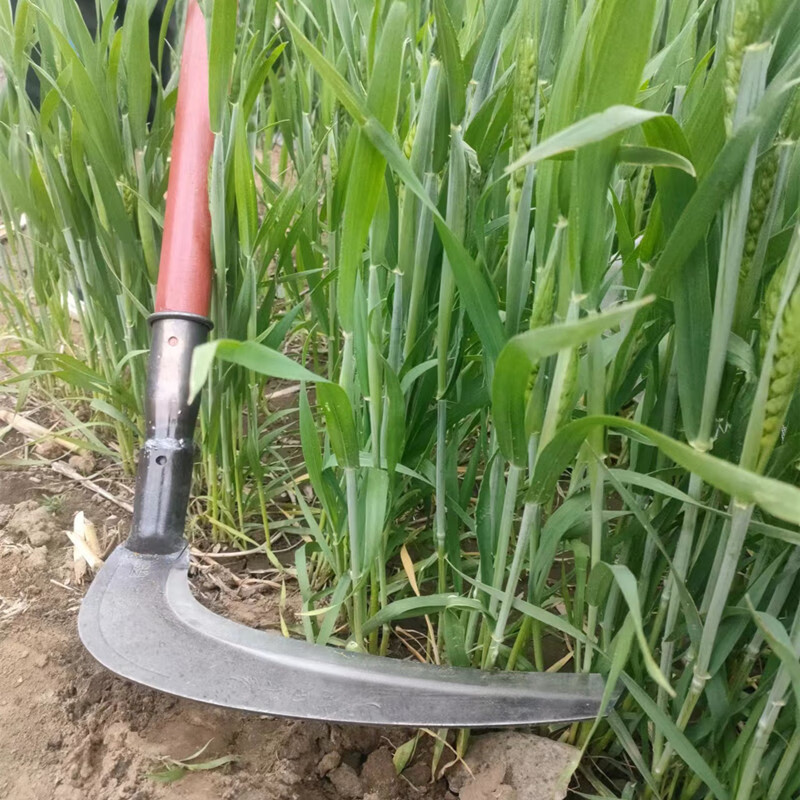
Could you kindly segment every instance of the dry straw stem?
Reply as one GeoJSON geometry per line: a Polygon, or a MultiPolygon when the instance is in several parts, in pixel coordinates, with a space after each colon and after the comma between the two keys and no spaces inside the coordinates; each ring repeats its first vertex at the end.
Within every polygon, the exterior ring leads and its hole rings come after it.
{"type": "Polygon", "coordinates": [[[53,442],[65,450],[72,452],[77,452],[81,449],[80,445],[54,435],[53,431],[15,412],[0,408],[0,420],[32,440],[40,442],[53,442]]]}

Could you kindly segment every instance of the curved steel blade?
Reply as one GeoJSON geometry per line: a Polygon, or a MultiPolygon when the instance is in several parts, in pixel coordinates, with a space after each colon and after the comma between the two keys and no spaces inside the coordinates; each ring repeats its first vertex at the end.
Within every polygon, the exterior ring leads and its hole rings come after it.
{"type": "Polygon", "coordinates": [[[601,675],[554,673],[482,672],[477,670],[433,666],[343,651],[248,628],[210,612],[193,598],[188,583],[188,552],[154,556],[137,554],[120,545],[90,586],[79,613],[79,634],[85,646],[102,665],[125,678],[171,694],[211,704],[270,715],[350,723],[420,727],[489,727],[590,719],[597,715],[604,686],[601,675]]]}

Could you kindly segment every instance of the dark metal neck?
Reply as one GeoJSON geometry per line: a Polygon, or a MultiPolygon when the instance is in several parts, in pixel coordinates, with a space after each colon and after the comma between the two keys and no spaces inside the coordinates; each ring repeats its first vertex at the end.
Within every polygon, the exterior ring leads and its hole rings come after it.
{"type": "Polygon", "coordinates": [[[199,407],[199,398],[189,405],[189,384],[192,354],[195,347],[205,342],[211,325],[206,318],[188,314],[162,312],[151,317],[152,339],[149,361],[146,401],[146,440],[139,457],[132,529],[125,546],[132,551],[148,554],[164,554],[178,551],[185,546],[184,527],[191,484],[194,455],[194,430],[199,407]]]}

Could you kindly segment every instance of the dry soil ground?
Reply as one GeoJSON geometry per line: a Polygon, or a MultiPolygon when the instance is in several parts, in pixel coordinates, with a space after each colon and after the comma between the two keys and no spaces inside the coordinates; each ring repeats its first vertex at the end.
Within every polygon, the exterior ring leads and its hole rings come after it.
{"type": "MultiPolygon", "coordinates": [[[[399,778],[392,767],[394,747],[410,738],[409,732],[333,726],[260,718],[177,700],[120,680],[101,669],[81,647],[76,632],[76,615],[84,588],[74,582],[71,546],[64,532],[80,509],[104,532],[127,525],[118,508],[44,468],[0,472],[0,631],[0,798],[15,800],[53,800],[190,798],[198,800],[297,798],[301,800],[332,798],[416,798],[438,800],[449,796],[445,780],[430,783],[430,746],[423,746],[416,762],[399,778]],[[200,761],[232,754],[237,761],[218,769],[191,773],[173,784],[161,784],[148,775],[163,769],[160,758],[184,759],[210,742],[200,761]]],[[[254,625],[276,624],[275,599],[259,595],[242,601],[225,594],[224,610],[254,625]]]]}
{"type": "MultiPolygon", "coordinates": [[[[86,585],[76,580],[72,546],[65,533],[80,510],[97,526],[101,546],[110,547],[128,529],[127,515],[80,484],[54,472],[49,465],[15,470],[0,456],[0,800],[268,800],[546,800],[562,799],[579,754],[573,748],[523,732],[492,733],[474,737],[467,759],[471,769],[458,764],[443,777],[431,778],[432,737],[424,735],[402,776],[397,776],[392,758],[396,748],[412,738],[413,732],[286,721],[227,711],[172,698],[116,678],[97,665],[81,646],[76,633],[76,615],[86,585]],[[200,762],[231,756],[236,760],[214,769],[190,772],[173,783],[160,783],[152,774],[165,771],[165,759],[184,760],[205,746],[200,762]]],[[[281,604],[278,591],[244,581],[222,568],[218,574],[204,564],[194,575],[197,596],[216,611],[255,627],[278,627],[280,608],[291,624],[291,601],[281,604]]],[[[3,451],[20,447],[18,435],[3,430],[3,451]]],[[[439,763],[448,763],[449,749],[439,763]]]]}

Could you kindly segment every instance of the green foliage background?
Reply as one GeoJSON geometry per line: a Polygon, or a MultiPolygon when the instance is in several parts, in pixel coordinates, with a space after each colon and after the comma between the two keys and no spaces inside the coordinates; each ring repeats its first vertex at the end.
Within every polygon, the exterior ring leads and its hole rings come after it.
{"type": "MultiPolygon", "coordinates": [[[[215,339],[195,355],[194,384],[203,390],[195,527],[236,545],[259,546],[298,582],[306,611],[299,634],[313,641],[388,653],[399,619],[428,617],[418,647],[428,660],[482,668],[599,671],[626,690],[606,720],[549,731],[584,749],[575,796],[790,800],[800,792],[800,586],[799,404],[800,268],[797,80],[800,76],[800,7],[797,0],[460,0],[257,2],[207,1],[214,143],[209,182],[213,230],[215,339]],[[295,561],[287,569],[273,552],[277,543],[291,545],[295,561]]],[[[177,75],[164,86],[144,47],[152,1],[131,0],[120,28],[108,0],[98,0],[100,30],[90,34],[73,2],[0,0],[0,57],[9,83],[0,97],[0,211],[9,231],[0,291],[13,361],[5,390],[57,401],[69,436],[131,469],[141,434],[145,362],[161,232],[177,75]],[[42,101],[33,105],[23,90],[29,69],[39,77],[42,101]]],[[[157,61],[172,55],[163,24],[157,61]]]]}

